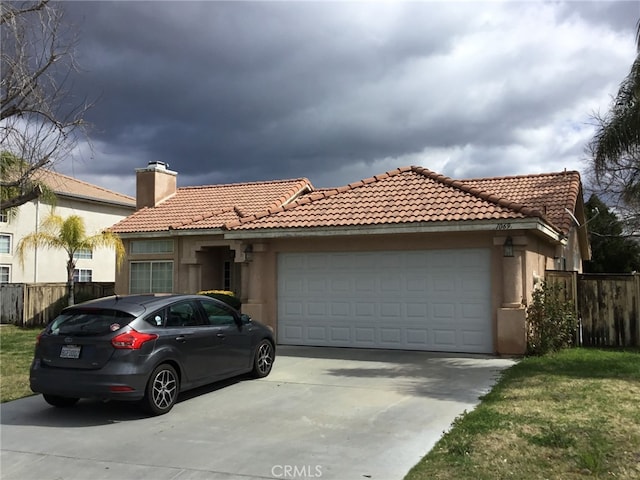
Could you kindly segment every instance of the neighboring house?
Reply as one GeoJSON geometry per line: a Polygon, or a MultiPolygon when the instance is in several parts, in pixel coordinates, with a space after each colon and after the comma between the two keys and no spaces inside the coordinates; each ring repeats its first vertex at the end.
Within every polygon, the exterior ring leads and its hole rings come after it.
{"type": "Polygon", "coordinates": [[[233,289],[243,298],[243,311],[274,327],[280,344],[514,354],[525,351],[525,310],[535,284],[550,269],[581,271],[581,262],[590,256],[579,173],[569,172],[456,181],[421,167],[405,167],[338,188],[315,190],[307,179],[200,187],[176,188],[176,173],[157,163],[137,170],[138,211],[111,228],[122,236],[128,252],[126,264],[116,278],[117,293],[152,291],[195,292],[202,289],[233,289]]]}
{"type": "MultiPolygon", "coordinates": [[[[30,283],[67,282],[66,266],[67,256],[63,250],[40,248],[28,251],[22,266],[15,254],[18,243],[23,237],[39,229],[42,221],[52,212],[52,205],[39,199],[20,205],[15,216],[0,215],[0,283],[30,283]]],[[[135,211],[135,198],[121,194],[48,170],[40,170],[34,178],[48,187],[55,194],[54,211],[64,218],[74,214],[83,217],[88,235],[102,231],[126,217],[135,211]]],[[[80,251],[77,257],[76,281],[113,282],[115,278],[115,253],[113,248],[101,248],[94,251],[80,251]]]]}

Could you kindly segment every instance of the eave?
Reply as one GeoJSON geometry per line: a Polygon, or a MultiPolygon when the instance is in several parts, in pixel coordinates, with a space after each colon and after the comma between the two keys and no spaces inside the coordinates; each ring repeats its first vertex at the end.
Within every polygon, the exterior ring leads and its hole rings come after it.
{"type": "Polygon", "coordinates": [[[518,219],[495,221],[453,221],[374,225],[344,226],[333,226],[294,228],[277,228],[228,231],[224,233],[224,239],[237,240],[318,237],[367,235],[389,235],[419,233],[482,232],[507,233],[512,230],[523,230],[534,231],[556,243],[563,243],[567,240],[564,235],[539,218],[518,219]]]}

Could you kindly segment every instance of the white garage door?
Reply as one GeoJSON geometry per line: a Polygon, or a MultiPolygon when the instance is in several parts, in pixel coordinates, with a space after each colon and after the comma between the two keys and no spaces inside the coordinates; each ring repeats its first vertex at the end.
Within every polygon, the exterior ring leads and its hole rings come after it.
{"type": "Polygon", "coordinates": [[[485,249],[467,249],[465,250],[396,251],[349,253],[283,253],[278,256],[278,342],[282,344],[486,353],[494,352],[490,310],[490,251],[485,249]]]}

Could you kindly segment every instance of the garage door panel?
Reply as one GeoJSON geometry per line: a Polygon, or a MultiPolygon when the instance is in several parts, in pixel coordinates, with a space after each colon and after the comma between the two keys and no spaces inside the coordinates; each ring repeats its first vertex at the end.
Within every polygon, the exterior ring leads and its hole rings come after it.
{"type": "Polygon", "coordinates": [[[327,314],[327,309],[325,303],[313,302],[309,302],[307,305],[307,314],[312,317],[318,317],[325,318],[327,314]]]}
{"type": "Polygon", "coordinates": [[[326,267],[327,257],[329,257],[325,254],[315,254],[308,256],[306,262],[303,259],[302,264],[298,263],[297,265],[300,266],[304,265],[307,270],[312,270],[316,269],[318,270],[322,270],[326,267]]]}
{"type": "Polygon", "coordinates": [[[278,259],[278,342],[286,344],[349,346],[372,348],[390,348],[488,353],[494,351],[490,309],[490,251],[485,249],[437,251],[281,254],[278,259]]]}
{"type": "Polygon", "coordinates": [[[302,325],[289,324],[282,327],[282,330],[285,338],[293,342],[300,341],[304,341],[303,334],[304,329],[302,325]]]}
{"type": "Polygon", "coordinates": [[[488,317],[489,313],[488,309],[486,304],[481,303],[464,303],[460,305],[461,313],[461,317],[466,320],[483,322],[488,317]]]}
{"type": "Polygon", "coordinates": [[[304,293],[305,279],[302,277],[292,276],[284,280],[283,290],[286,291],[288,296],[302,295],[304,293]]]}
{"type": "Polygon", "coordinates": [[[401,304],[397,303],[380,303],[380,316],[384,318],[401,318],[403,315],[403,309],[401,304]]]}
{"type": "Polygon", "coordinates": [[[421,275],[417,273],[411,273],[406,275],[406,294],[410,295],[416,293],[423,296],[425,291],[427,291],[428,287],[428,283],[427,278],[424,277],[424,274],[421,275]]]}
{"type": "Polygon", "coordinates": [[[403,291],[404,283],[403,278],[398,275],[389,275],[391,276],[381,278],[380,283],[380,293],[384,292],[384,293],[388,295],[394,293],[398,295],[403,291]]]}
{"type": "Polygon", "coordinates": [[[456,334],[455,330],[447,329],[437,329],[437,328],[433,330],[434,344],[435,346],[439,346],[451,348],[456,346],[456,334]]]}
{"type": "Polygon", "coordinates": [[[401,348],[403,344],[402,340],[403,336],[401,328],[385,328],[383,327],[379,329],[379,334],[380,336],[379,341],[380,345],[385,347],[397,349],[397,348],[401,348]]]}
{"type": "Polygon", "coordinates": [[[452,303],[434,303],[432,306],[432,318],[437,321],[438,320],[450,320],[455,318],[456,314],[456,305],[452,303]]]}
{"type": "Polygon", "coordinates": [[[350,302],[334,302],[330,304],[331,310],[331,316],[336,317],[346,317],[350,316],[350,302]]]}
{"type": "Polygon", "coordinates": [[[307,330],[307,339],[313,341],[326,341],[326,328],[317,326],[310,326],[307,330]]]}
{"type": "Polygon", "coordinates": [[[293,302],[289,301],[283,304],[282,313],[287,318],[302,318],[304,310],[304,305],[300,302],[293,302]]]}
{"type": "Polygon", "coordinates": [[[425,349],[428,345],[428,340],[429,336],[427,328],[412,328],[410,327],[405,329],[405,343],[413,348],[425,349]]]}
{"type": "Polygon", "coordinates": [[[330,291],[332,295],[343,295],[351,289],[351,285],[352,281],[349,279],[338,275],[334,278],[330,278],[329,283],[330,281],[330,291]]]}
{"type": "Polygon", "coordinates": [[[465,294],[465,298],[469,298],[475,295],[480,298],[483,298],[486,293],[486,289],[483,283],[485,276],[484,274],[477,273],[473,274],[469,273],[464,275],[461,280],[461,289],[465,294]]]}
{"type": "Polygon", "coordinates": [[[351,340],[351,327],[338,327],[334,326],[330,328],[330,342],[339,342],[343,344],[348,344],[351,340]]]}
{"type": "Polygon", "coordinates": [[[367,319],[371,318],[371,319],[375,318],[375,305],[369,302],[365,303],[360,302],[355,304],[355,313],[354,311],[356,317],[366,317],[367,319]]]}
{"type": "Polygon", "coordinates": [[[375,294],[377,290],[377,282],[370,276],[363,276],[357,275],[354,279],[354,285],[356,293],[364,293],[375,294]]]}
{"type": "Polygon", "coordinates": [[[327,289],[327,285],[328,281],[325,279],[321,279],[313,278],[307,280],[307,286],[306,290],[308,295],[313,296],[320,298],[325,297],[328,293],[327,289]]]}
{"type": "Polygon", "coordinates": [[[406,317],[409,319],[414,318],[419,319],[423,319],[427,317],[427,312],[428,306],[424,303],[406,303],[406,317]]]}
{"type": "Polygon", "coordinates": [[[376,329],[369,327],[354,327],[355,341],[360,345],[366,344],[369,346],[375,346],[376,329]]]}
{"type": "Polygon", "coordinates": [[[465,345],[472,346],[481,347],[486,341],[486,333],[479,331],[470,331],[466,330],[462,332],[463,341],[465,345]]]}

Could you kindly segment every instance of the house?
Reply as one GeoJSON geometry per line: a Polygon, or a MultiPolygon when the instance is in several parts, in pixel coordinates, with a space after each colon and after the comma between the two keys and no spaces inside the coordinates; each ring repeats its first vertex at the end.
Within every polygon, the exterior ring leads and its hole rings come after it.
{"type": "MultiPolygon", "coordinates": [[[[61,250],[40,248],[26,253],[23,266],[15,255],[16,248],[21,239],[40,228],[42,220],[51,213],[52,206],[41,199],[36,199],[20,206],[15,216],[8,215],[4,211],[0,216],[0,283],[26,283],[67,282],[66,270],[67,254],[61,250]]],[[[135,211],[135,198],[111,191],[50,170],[41,169],[37,172],[34,179],[46,185],[55,195],[55,213],[65,218],[74,214],[84,218],[88,236],[101,231],[126,217],[135,211]]],[[[94,251],[86,251],[78,252],[76,274],[76,281],[113,282],[115,278],[115,251],[111,248],[101,248],[94,251]]]]}
{"type": "Polygon", "coordinates": [[[581,262],[590,256],[579,173],[571,172],[464,180],[454,180],[421,167],[404,167],[335,189],[316,189],[305,179],[198,187],[176,188],[176,173],[157,163],[137,171],[138,211],[113,227],[127,245],[127,263],[116,278],[116,291],[123,293],[149,291],[195,292],[202,289],[233,289],[243,299],[243,311],[274,327],[279,344],[512,354],[525,352],[525,310],[535,284],[550,269],[581,271],[581,262]]]}

